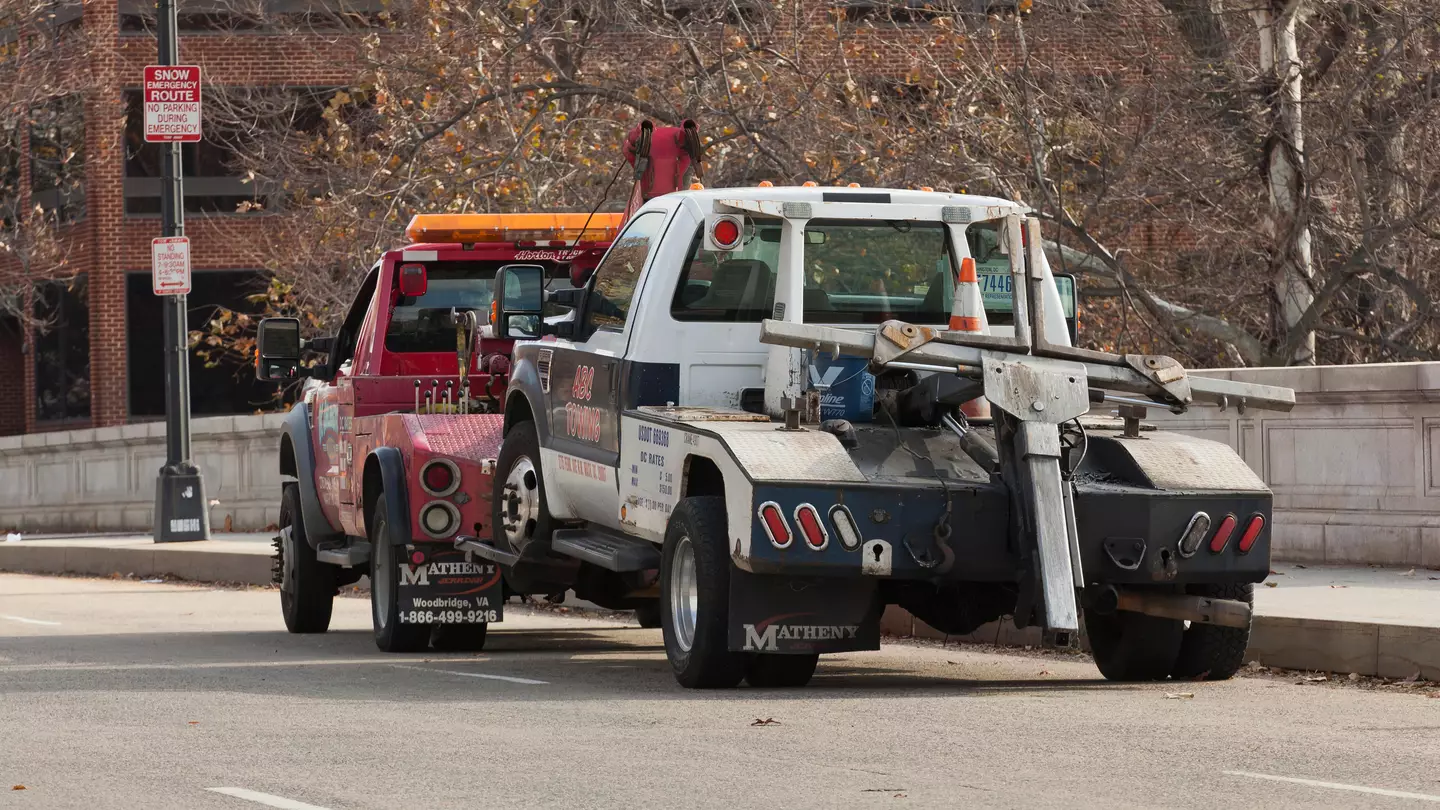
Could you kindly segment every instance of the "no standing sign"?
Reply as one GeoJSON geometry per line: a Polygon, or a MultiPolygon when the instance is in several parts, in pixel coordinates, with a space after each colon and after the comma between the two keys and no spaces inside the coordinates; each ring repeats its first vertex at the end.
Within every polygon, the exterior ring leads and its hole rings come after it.
{"type": "Polygon", "coordinates": [[[199,66],[147,66],[144,70],[144,139],[148,142],[197,142],[201,140],[201,75],[199,66]]]}
{"type": "Polygon", "coordinates": [[[189,241],[186,236],[156,238],[152,240],[152,284],[154,295],[187,295],[191,290],[191,277],[189,241]]]}

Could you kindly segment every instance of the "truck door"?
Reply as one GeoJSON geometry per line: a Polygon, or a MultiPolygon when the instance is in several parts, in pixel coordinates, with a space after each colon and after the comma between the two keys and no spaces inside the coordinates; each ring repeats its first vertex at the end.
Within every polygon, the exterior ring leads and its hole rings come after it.
{"type": "Polygon", "coordinates": [[[647,211],[632,220],[597,267],[584,311],[586,337],[580,343],[557,342],[552,356],[548,403],[549,429],[545,474],[565,496],[550,498],[550,509],[556,516],[582,519],[613,527],[620,527],[618,485],[620,412],[623,406],[622,388],[632,384],[624,358],[633,329],[632,311],[647,263],[663,233],[668,213],[647,211]]]}
{"type": "Polygon", "coordinates": [[[372,318],[370,305],[376,289],[377,272],[372,271],[363,284],[344,322],[336,335],[331,357],[326,361],[336,374],[330,382],[323,383],[314,400],[313,415],[315,434],[317,489],[323,510],[332,526],[352,535],[360,533],[353,511],[355,481],[352,472],[354,449],[355,376],[358,370],[353,364],[362,324],[369,324],[372,318]]]}

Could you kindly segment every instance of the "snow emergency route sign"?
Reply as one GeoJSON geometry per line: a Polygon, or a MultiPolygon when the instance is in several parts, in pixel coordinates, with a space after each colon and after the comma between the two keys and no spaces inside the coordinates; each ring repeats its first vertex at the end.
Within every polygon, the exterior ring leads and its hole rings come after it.
{"type": "Polygon", "coordinates": [[[186,295],[191,291],[191,275],[189,241],[187,236],[156,238],[152,240],[152,283],[154,295],[186,295]]]}
{"type": "Polygon", "coordinates": [[[197,142],[201,140],[201,75],[199,66],[147,66],[144,70],[144,141],[149,142],[197,142]]]}

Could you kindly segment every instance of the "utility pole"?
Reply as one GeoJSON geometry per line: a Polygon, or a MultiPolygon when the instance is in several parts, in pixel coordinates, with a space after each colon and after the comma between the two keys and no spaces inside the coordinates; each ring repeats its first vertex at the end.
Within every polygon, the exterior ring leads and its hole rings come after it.
{"type": "MultiPolygon", "coordinates": [[[[160,244],[153,248],[157,280],[156,291],[163,301],[164,323],[166,406],[166,462],[157,477],[154,539],[155,543],[208,540],[210,536],[209,512],[200,471],[191,460],[190,405],[186,295],[190,287],[188,240],[184,240],[181,135],[155,136],[161,141],[163,169],[161,191],[162,239],[168,249],[182,248],[185,281],[177,294],[164,294],[160,284],[160,244]]],[[[159,67],[179,66],[176,0],[158,0],[157,30],[159,67]]],[[[194,75],[194,113],[197,130],[199,115],[199,68],[194,75]]],[[[176,99],[184,96],[163,95],[176,90],[157,91],[157,98],[176,99]]],[[[156,86],[174,87],[169,72],[161,71],[168,79],[156,86]]],[[[147,85],[147,118],[150,114],[150,91],[147,85]]],[[[152,136],[147,122],[147,141],[152,136]]],[[[152,72],[147,69],[147,84],[152,72]]]]}

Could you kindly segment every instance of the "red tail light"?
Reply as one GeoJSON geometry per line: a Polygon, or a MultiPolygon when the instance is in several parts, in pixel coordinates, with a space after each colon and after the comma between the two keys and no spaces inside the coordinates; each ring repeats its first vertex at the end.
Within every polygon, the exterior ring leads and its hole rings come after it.
{"type": "Polygon", "coordinates": [[[427,463],[421,470],[420,481],[423,489],[432,496],[443,497],[450,495],[458,488],[460,477],[458,469],[454,463],[447,459],[436,459],[427,463]]]}
{"type": "Polygon", "coordinates": [[[777,548],[784,549],[790,546],[793,539],[790,528],[784,517],[780,507],[775,502],[767,502],[761,505],[758,512],[765,530],[772,544],[777,548]]]}
{"type": "Polygon", "coordinates": [[[814,550],[822,550],[828,546],[828,533],[815,507],[809,504],[802,504],[796,508],[794,516],[799,529],[807,544],[814,550]]]}
{"type": "Polygon", "coordinates": [[[1238,544],[1238,551],[1241,553],[1248,553],[1254,545],[1258,539],[1264,526],[1265,522],[1263,515],[1255,514],[1250,517],[1245,530],[1238,544]]]}
{"type": "Polygon", "coordinates": [[[1233,514],[1224,516],[1210,542],[1210,549],[1212,553],[1219,553],[1224,550],[1237,524],[1237,520],[1233,514]]]}

